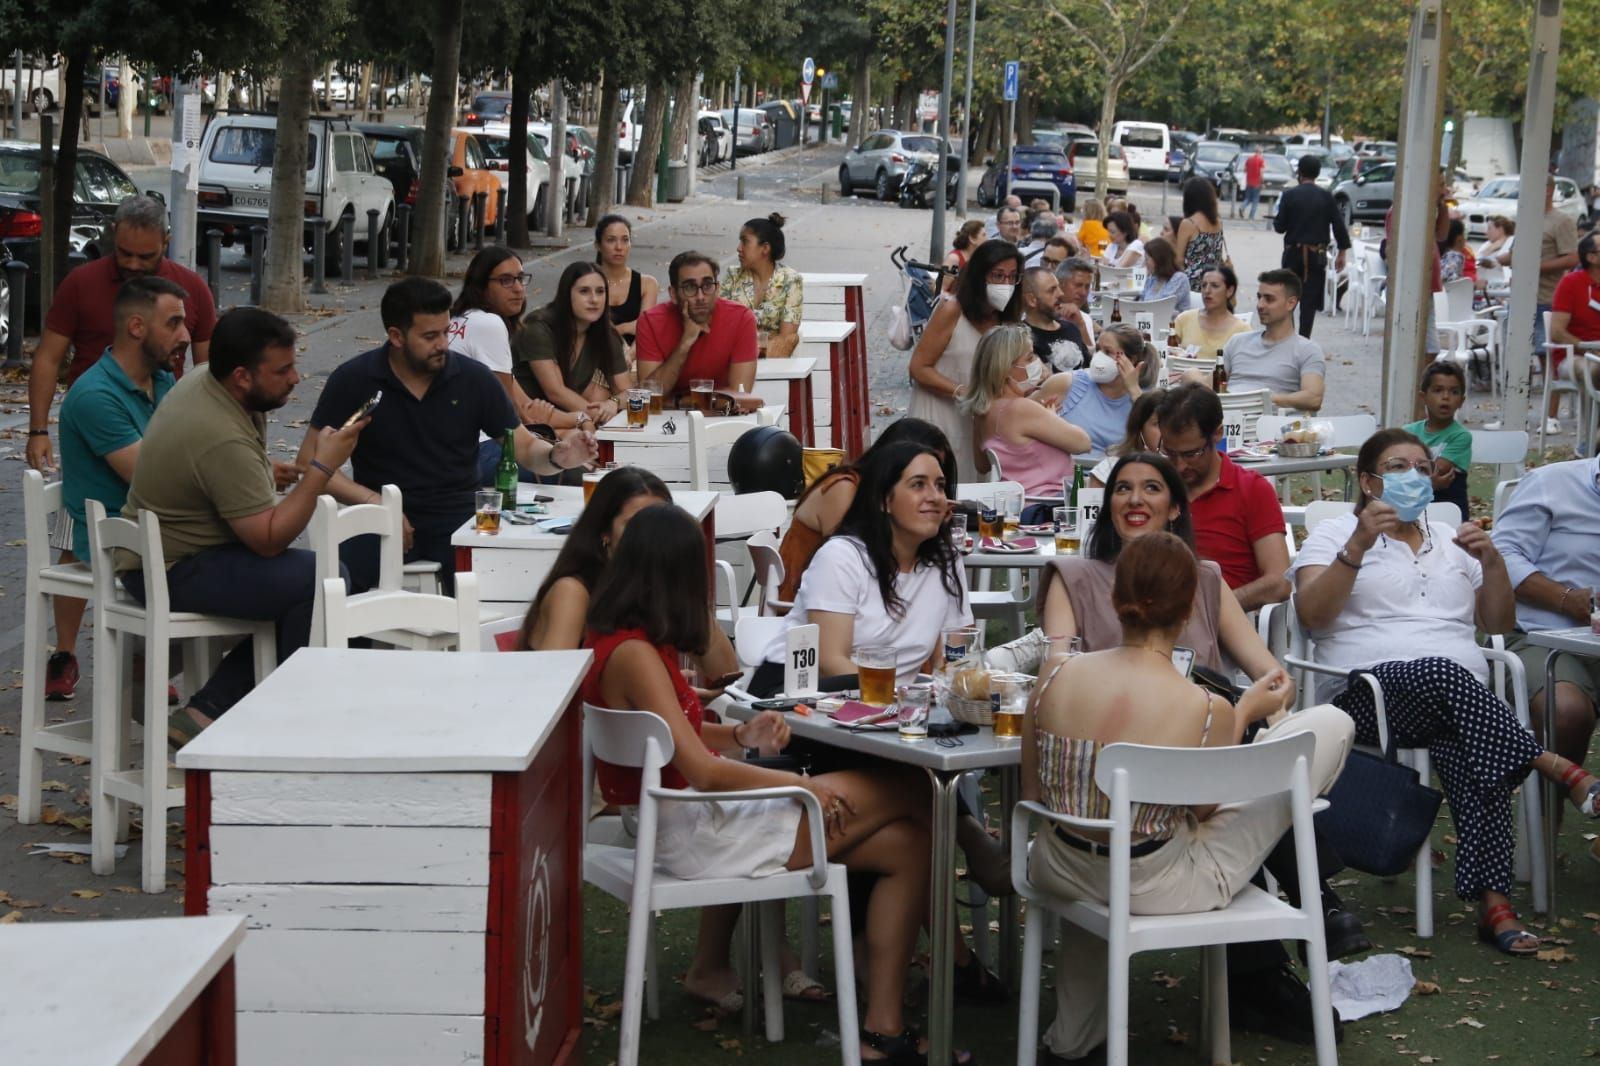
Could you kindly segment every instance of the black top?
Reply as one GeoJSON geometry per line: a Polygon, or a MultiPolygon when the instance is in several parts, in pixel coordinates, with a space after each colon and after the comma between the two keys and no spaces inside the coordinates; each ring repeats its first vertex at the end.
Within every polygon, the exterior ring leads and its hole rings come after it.
{"type": "Polygon", "coordinates": [[[630,270],[630,282],[627,295],[623,303],[610,307],[611,324],[620,326],[636,320],[642,311],[642,275],[636,270],[630,270]]]}
{"type": "Polygon", "coordinates": [[[478,487],[479,432],[497,438],[520,423],[508,397],[491,370],[472,359],[450,351],[443,367],[420,401],[401,383],[390,368],[387,345],[347,360],[330,374],[311,417],[313,427],[338,427],[380,387],[384,392],[351,457],[354,480],[375,491],[394,483],[402,491],[404,512],[412,518],[432,519],[428,525],[466,522],[474,513],[474,493],[478,487]]]}
{"type": "Polygon", "coordinates": [[[1284,247],[1288,248],[1298,245],[1329,245],[1331,230],[1333,243],[1341,250],[1350,248],[1351,242],[1344,223],[1337,210],[1332,194],[1310,182],[1302,182],[1282,193],[1274,223],[1275,230],[1284,235],[1284,247]]]}
{"type": "Polygon", "coordinates": [[[1082,365],[1087,346],[1075,322],[1059,322],[1057,330],[1050,330],[1028,323],[1032,336],[1034,353],[1053,371],[1078,369],[1082,365]],[[1077,348],[1056,349],[1061,342],[1072,342],[1077,348]]]}

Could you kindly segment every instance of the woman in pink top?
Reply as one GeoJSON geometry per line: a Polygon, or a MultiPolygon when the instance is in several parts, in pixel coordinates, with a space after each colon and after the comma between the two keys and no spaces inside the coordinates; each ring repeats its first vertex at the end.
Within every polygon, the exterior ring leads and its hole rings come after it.
{"type": "Polygon", "coordinates": [[[1027,370],[1035,358],[1029,327],[1011,323],[994,329],[980,340],[975,355],[971,379],[960,409],[974,420],[975,459],[980,471],[988,470],[984,450],[994,453],[1005,479],[1021,483],[1027,495],[1059,495],[1063,480],[1073,477],[1073,455],[1091,450],[1089,433],[1065,420],[1026,394],[1032,389],[1027,370]]]}

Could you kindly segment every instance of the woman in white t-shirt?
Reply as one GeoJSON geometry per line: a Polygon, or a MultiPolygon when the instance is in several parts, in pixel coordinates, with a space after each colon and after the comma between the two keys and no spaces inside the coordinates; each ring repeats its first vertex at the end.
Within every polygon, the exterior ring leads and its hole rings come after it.
{"type": "MultiPolygon", "coordinates": [[[[554,441],[558,431],[577,427],[581,417],[558,410],[545,400],[528,397],[513,376],[511,336],[520,326],[526,303],[526,288],[530,277],[516,251],[499,245],[479,251],[468,264],[461,291],[452,306],[449,333],[449,349],[487,366],[500,382],[525,426],[548,428],[540,434],[554,441]]],[[[501,442],[480,434],[479,472],[481,484],[492,484],[501,453],[501,442]]],[[[538,476],[524,470],[523,480],[535,480],[538,476]]]]}
{"type": "MultiPolygon", "coordinates": [[[[1364,443],[1355,463],[1362,492],[1354,513],[1321,523],[1308,537],[1291,568],[1297,614],[1315,642],[1317,662],[1343,669],[1371,671],[1382,689],[1389,730],[1399,747],[1427,746],[1444,789],[1459,839],[1454,886],[1460,899],[1480,902],[1479,935],[1506,955],[1531,956],[1541,947],[1538,938],[1521,928],[1510,902],[1513,848],[1511,794],[1531,769],[1566,788],[1575,806],[1592,817],[1600,800],[1600,779],[1538,744],[1503,702],[1488,689],[1489,669],[1474,629],[1503,634],[1515,626],[1515,597],[1505,564],[1486,532],[1470,521],[1457,528],[1427,520],[1425,507],[1432,500],[1431,454],[1418,438],[1402,429],[1384,429],[1364,443]]],[[[1373,694],[1367,686],[1335,678],[1319,684],[1318,699],[1330,699],[1356,722],[1358,744],[1378,744],[1373,694]]]]}

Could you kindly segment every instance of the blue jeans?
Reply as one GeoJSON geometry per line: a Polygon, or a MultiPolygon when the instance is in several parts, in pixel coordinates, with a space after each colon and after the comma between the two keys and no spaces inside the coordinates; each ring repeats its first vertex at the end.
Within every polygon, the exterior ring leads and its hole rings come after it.
{"type": "Polygon", "coordinates": [[[1260,202],[1261,186],[1246,186],[1244,190],[1244,204],[1247,211],[1247,217],[1253,220],[1256,216],[1258,206],[1260,202]]]}
{"type": "MultiPolygon", "coordinates": [[[[173,564],[167,571],[170,610],[197,612],[231,618],[274,621],[277,658],[280,663],[309,642],[315,587],[315,554],[309,550],[291,549],[269,558],[260,555],[241,543],[207,549],[173,564]]],[[[190,706],[211,718],[219,717],[255,687],[252,641],[245,639],[232,648],[200,690],[187,700],[190,706]]],[[[141,569],[122,574],[123,587],[142,605],[145,601],[145,575],[141,569]]],[[[349,575],[341,566],[341,575],[349,586],[349,575]]]]}

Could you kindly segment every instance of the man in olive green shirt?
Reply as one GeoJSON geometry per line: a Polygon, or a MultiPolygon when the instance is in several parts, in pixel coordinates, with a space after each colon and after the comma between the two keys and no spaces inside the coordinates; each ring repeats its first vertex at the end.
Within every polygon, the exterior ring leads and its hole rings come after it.
{"type": "MultiPolygon", "coordinates": [[[[300,378],[295,363],[296,334],[284,319],[256,308],[235,308],[217,321],[206,371],[187,375],[169,394],[150,422],[136,461],[123,515],[134,520],[145,509],[159,516],[171,609],[275,622],[279,661],[308,643],[315,589],[315,553],[288,548],[309,522],[317,498],[336,469],[348,460],[366,420],[340,430],[323,429],[303,478],[281,501],[276,497],[273,466],[265,450],[264,413],[284,406],[300,378]]],[[[253,663],[249,640],[236,646],[172,724],[176,737],[187,737],[230,708],[254,686],[253,663]]],[[[143,603],[146,574],[130,555],[121,567],[124,586],[143,603]]]]}

